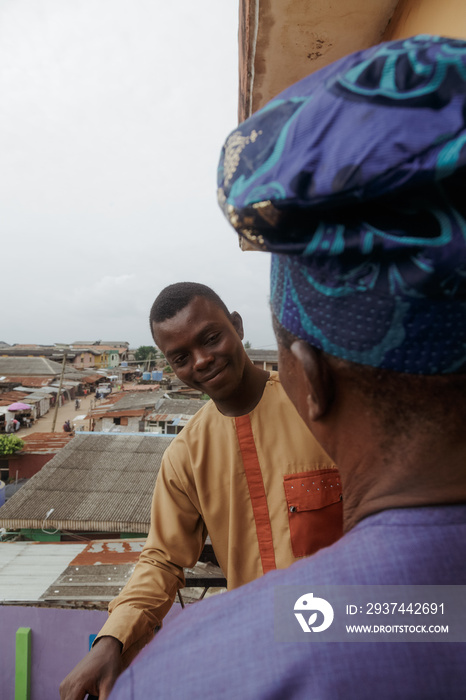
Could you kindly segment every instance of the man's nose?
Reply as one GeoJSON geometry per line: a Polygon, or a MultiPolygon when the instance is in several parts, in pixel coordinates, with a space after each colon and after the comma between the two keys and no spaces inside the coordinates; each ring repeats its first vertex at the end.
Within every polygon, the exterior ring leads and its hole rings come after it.
{"type": "Polygon", "coordinates": [[[194,370],[202,370],[206,368],[213,360],[213,356],[211,352],[204,348],[199,348],[194,354],[194,370]]]}

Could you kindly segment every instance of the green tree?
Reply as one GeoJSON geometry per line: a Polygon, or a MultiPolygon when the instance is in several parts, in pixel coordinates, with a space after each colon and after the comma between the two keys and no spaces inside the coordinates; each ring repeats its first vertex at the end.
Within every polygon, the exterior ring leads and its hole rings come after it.
{"type": "Polygon", "coordinates": [[[155,360],[158,356],[158,351],[155,346],[140,346],[135,353],[135,359],[139,362],[143,362],[150,358],[155,360]]]}
{"type": "Polygon", "coordinates": [[[250,342],[249,341],[245,341],[244,344],[244,348],[246,349],[250,349],[252,347],[250,342]]]}
{"type": "Polygon", "coordinates": [[[0,435],[0,455],[9,455],[13,454],[19,450],[24,446],[24,441],[14,435],[0,435]]]}

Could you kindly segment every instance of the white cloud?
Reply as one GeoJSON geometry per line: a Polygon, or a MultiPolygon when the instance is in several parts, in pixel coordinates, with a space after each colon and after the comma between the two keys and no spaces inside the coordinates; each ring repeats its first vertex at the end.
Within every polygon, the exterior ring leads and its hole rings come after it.
{"type": "Polygon", "coordinates": [[[17,0],[0,4],[0,185],[2,286],[6,293],[0,328],[0,339],[9,342],[65,342],[77,339],[122,338],[135,345],[151,342],[147,318],[152,301],[164,285],[185,279],[207,283],[244,316],[247,339],[257,345],[274,344],[268,309],[268,255],[240,252],[235,235],[222,216],[216,202],[216,167],[222,143],[237,121],[237,2],[179,0],[175,3],[142,0],[17,0]]]}

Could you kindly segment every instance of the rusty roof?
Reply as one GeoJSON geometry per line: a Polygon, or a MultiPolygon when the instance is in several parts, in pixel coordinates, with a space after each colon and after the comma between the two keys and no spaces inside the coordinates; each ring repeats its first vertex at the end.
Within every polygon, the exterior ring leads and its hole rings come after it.
{"type": "MultiPolygon", "coordinates": [[[[0,602],[31,604],[35,606],[85,608],[107,610],[108,602],[119,593],[131,575],[144,543],[144,539],[108,539],[77,543],[4,542],[0,547],[0,602]]],[[[187,588],[182,589],[184,603],[193,602],[203,595],[202,591],[205,586],[214,586],[213,593],[226,586],[226,582],[219,567],[209,562],[199,562],[185,571],[187,588]]],[[[176,614],[175,606],[168,614],[176,614]]]]}
{"type": "Polygon", "coordinates": [[[45,433],[37,432],[35,433],[30,433],[21,438],[25,444],[20,453],[55,453],[66,445],[73,437],[70,433],[45,433]]]}
{"type": "Polygon", "coordinates": [[[28,376],[12,376],[10,375],[3,380],[2,379],[3,383],[15,384],[30,387],[44,387],[49,385],[54,379],[53,377],[42,377],[38,376],[34,377],[28,376]]]}
{"type": "Polygon", "coordinates": [[[164,451],[173,437],[147,433],[135,435],[79,433],[64,447],[0,509],[0,526],[9,529],[25,528],[93,532],[130,532],[147,533],[149,528],[152,493],[164,451]]]}
{"type": "Polygon", "coordinates": [[[0,393],[0,406],[7,406],[15,402],[17,402],[26,397],[28,394],[27,392],[13,391],[8,392],[0,393]]]}
{"type": "Polygon", "coordinates": [[[89,375],[85,375],[81,377],[81,383],[87,383],[89,384],[97,382],[102,380],[102,375],[98,374],[93,374],[89,375]]]}

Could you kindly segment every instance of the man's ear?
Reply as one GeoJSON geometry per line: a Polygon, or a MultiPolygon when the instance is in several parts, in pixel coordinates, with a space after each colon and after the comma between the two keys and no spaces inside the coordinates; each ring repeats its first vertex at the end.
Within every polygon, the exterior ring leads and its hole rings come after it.
{"type": "Polygon", "coordinates": [[[334,395],[334,385],[331,370],[327,361],[321,352],[302,340],[297,340],[291,344],[290,350],[296,361],[299,376],[299,380],[303,382],[301,391],[306,393],[307,410],[310,421],[316,421],[322,418],[326,414],[332,403],[334,395]]]}
{"type": "Polygon", "coordinates": [[[243,321],[239,313],[235,311],[230,314],[230,318],[231,322],[239,336],[242,341],[244,337],[243,321]]]}

